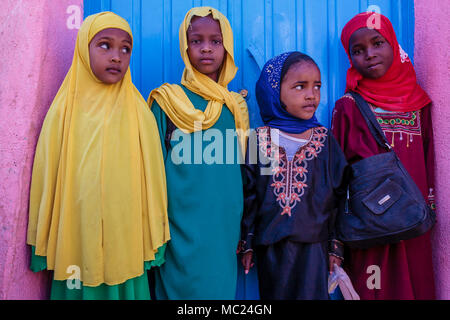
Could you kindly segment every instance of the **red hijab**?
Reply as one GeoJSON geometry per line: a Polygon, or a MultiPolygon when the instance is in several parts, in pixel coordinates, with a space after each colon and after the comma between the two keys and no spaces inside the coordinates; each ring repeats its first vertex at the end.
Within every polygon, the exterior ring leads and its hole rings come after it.
{"type": "Polygon", "coordinates": [[[385,110],[399,112],[405,112],[414,111],[422,108],[431,102],[430,98],[418,84],[413,66],[408,56],[402,49],[398,43],[394,30],[390,21],[384,16],[379,13],[360,13],[350,20],[344,27],[342,31],[341,40],[344,47],[349,58],[351,66],[347,72],[347,78],[346,91],[355,91],[362,95],[365,100],[385,110]],[[352,34],[359,29],[369,26],[377,31],[388,41],[392,48],[394,57],[392,65],[388,70],[385,75],[377,79],[373,79],[365,78],[353,67],[350,54],[349,41],[352,34]]]}

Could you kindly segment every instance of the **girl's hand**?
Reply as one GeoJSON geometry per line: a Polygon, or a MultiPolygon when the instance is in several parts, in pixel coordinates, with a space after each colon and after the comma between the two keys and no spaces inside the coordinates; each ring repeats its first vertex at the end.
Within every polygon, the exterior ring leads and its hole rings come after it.
{"type": "Polygon", "coordinates": [[[334,264],[341,266],[343,260],[333,255],[329,255],[329,271],[330,275],[332,273],[334,268],[334,264]]]}
{"type": "Polygon", "coordinates": [[[250,269],[250,268],[254,266],[254,264],[252,261],[253,252],[251,251],[247,251],[249,252],[244,253],[241,260],[245,271],[245,274],[249,274],[248,273],[250,269]]]}

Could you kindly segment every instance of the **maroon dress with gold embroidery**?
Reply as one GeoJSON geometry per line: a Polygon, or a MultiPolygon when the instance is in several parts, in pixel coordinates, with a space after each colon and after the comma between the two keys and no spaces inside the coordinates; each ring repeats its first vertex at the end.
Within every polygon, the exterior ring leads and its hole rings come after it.
{"type": "MultiPolygon", "coordinates": [[[[346,260],[346,267],[355,289],[362,299],[435,299],[435,290],[430,235],[430,231],[422,236],[395,244],[374,247],[369,249],[351,249],[346,260]],[[374,270],[369,267],[373,265],[378,266],[380,271],[380,282],[373,281],[374,270]]],[[[429,105],[417,111],[405,112],[387,112],[371,105],[375,115],[388,140],[429,204],[434,208],[434,198],[433,194],[434,182],[433,140],[430,109],[429,105]]],[[[339,143],[349,163],[351,164],[368,157],[384,152],[372,136],[363,117],[358,109],[354,100],[350,95],[346,95],[337,101],[333,112],[332,125],[332,132],[339,143]]]]}

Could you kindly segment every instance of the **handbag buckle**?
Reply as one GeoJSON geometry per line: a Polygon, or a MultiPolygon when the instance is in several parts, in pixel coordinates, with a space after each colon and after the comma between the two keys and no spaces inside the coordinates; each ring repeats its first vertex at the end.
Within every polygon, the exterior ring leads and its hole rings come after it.
{"type": "Polygon", "coordinates": [[[385,196],[380,200],[378,202],[379,205],[382,205],[387,201],[391,199],[391,197],[389,194],[385,196]]]}

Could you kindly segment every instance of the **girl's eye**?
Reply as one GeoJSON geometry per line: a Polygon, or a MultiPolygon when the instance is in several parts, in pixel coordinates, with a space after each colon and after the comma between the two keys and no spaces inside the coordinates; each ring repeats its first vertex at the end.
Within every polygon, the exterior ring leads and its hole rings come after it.
{"type": "Polygon", "coordinates": [[[305,87],[302,85],[297,85],[295,88],[295,89],[300,90],[301,90],[305,87]]]}
{"type": "Polygon", "coordinates": [[[104,49],[107,50],[109,49],[109,44],[107,43],[101,43],[99,46],[99,47],[104,49]]]}
{"type": "Polygon", "coordinates": [[[122,52],[126,54],[129,53],[131,52],[129,51],[131,51],[129,47],[124,47],[122,50],[122,52]]]}
{"type": "Polygon", "coordinates": [[[321,89],[321,85],[317,85],[314,87],[316,90],[320,90],[321,89]]]}
{"type": "Polygon", "coordinates": [[[380,46],[385,42],[381,41],[377,41],[376,43],[375,41],[375,46],[380,46]]]}
{"type": "Polygon", "coordinates": [[[191,43],[194,44],[199,44],[200,42],[200,40],[191,40],[191,43]]]}
{"type": "Polygon", "coordinates": [[[217,45],[219,45],[223,42],[220,40],[213,40],[213,43],[217,45]]]}
{"type": "Polygon", "coordinates": [[[354,50],[352,53],[352,55],[358,55],[362,53],[362,50],[360,49],[356,49],[358,50],[354,50]]]}

